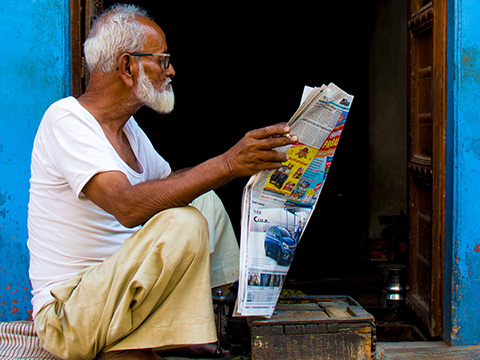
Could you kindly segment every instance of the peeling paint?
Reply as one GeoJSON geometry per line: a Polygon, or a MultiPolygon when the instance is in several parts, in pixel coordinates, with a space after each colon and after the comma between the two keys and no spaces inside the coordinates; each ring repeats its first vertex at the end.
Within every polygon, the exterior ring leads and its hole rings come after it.
{"type": "Polygon", "coordinates": [[[459,327],[456,325],[455,325],[450,332],[450,338],[452,343],[453,343],[459,330],[459,327]]]}
{"type": "Polygon", "coordinates": [[[6,191],[3,195],[1,192],[1,189],[0,191],[0,206],[4,205],[6,203],[7,199],[7,193],[6,191]]]}
{"type": "Polygon", "coordinates": [[[477,48],[474,46],[469,47],[462,48],[461,65],[462,63],[461,70],[462,83],[469,83],[473,81],[480,81],[480,74],[477,63],[479,59],[478,52],[477,48]]]}
{"type": "Polygon", "coordinates": [[[10,283],[5,286],[3,291],[1,293],[5,296],[0,296],[2,298],[0,301],[0,321],[9,320],[13,318],[25,320],[32,319],[32,309],[30,299],[31,299],[30,292],[28,288],[24,288],[20,289],[17,287],[18,283],[16,284],[10,283]]]}
{"type": "Polygon", "coordinates": [[[474,251],[478,253],[479,251],[480,253],[480,244],[478,244],[474,247],[474,251]]]}

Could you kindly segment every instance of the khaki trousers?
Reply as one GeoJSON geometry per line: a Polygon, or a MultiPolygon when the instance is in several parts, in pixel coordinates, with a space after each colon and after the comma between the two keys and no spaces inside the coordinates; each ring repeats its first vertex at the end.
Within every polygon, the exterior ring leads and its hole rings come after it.
{"type": "Polygon", "coordinates": [[[211,297],[210,262],[211,256],[213,277],[216,285],[232,282],[238,278],[238,247],[231,226],[220,202],[213,193],[208,193],[190,206],[165,210],[155,216],[125,242],[119,250],[99,265],[87,268],[68,281],[56,287],[51,292],[56,301],[44,307],[35,317],[35,329],[45,349],[61,359],[92,359],[101,351],[109,351],[148,348],[166,348],[178,345],[208,343],[216,340],[216,335],[211,297]]]}

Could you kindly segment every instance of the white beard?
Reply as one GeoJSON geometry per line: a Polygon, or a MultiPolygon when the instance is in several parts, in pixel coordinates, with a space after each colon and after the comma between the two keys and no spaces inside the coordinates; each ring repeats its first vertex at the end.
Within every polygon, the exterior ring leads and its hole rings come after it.
{"type": "Polygon", "coordinates": [[[160,91],[156,90],[150,80],[146,75],[143,66],[139,64],[138,82],[135,91],[135,95],[140,103],[149,107],[155,111],[161,114],[169,113],[173,110],[175,99],[172,87],[170,85],[170,89],[165,89],[171,81],[169,77],[162,86],[162,90],[160,91]]]}

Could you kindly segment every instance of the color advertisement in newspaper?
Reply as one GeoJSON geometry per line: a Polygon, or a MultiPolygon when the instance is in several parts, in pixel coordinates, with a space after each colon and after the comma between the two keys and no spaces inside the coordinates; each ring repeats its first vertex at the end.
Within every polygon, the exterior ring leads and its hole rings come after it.
{"type": "Polygon", "coordinates": [[[299,141],[295,144],[277,149],[288,154],[288,159],[279,169],[272,171],[263,171],[251,177],[243,192],[240,249],[240,270],[238,296],[234,315],[239,316],[254,316],[271,317],[277,302],[296,249],[317,202],[324,184],[354,96],[347,93],[331,83],[318,88],[305,87],[301,105],[289,121],[292,134],[298,135],[299,141]]]}

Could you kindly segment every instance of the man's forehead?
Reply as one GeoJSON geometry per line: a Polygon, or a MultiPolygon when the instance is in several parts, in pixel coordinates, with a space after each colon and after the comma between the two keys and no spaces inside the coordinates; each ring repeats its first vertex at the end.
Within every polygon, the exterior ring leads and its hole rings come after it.
{"type": "MultiPolygon", "coordinates": [[[[166,45],[166,38],[164,33],[162,29],[153,21],[147,18],[143,17],[139,17],[139,21],[145,26],[146,30],[146,42],[145,46],[149,48],[153,47],[157,48],[160,47],[163,49],[160,51],[166,51],[167,46],[166,45]]],[[[153,50],[157,51],[159,50],[152,49],[153,50]]],[[[146,50],[148,49],[143,49],[146,50]]]]}

